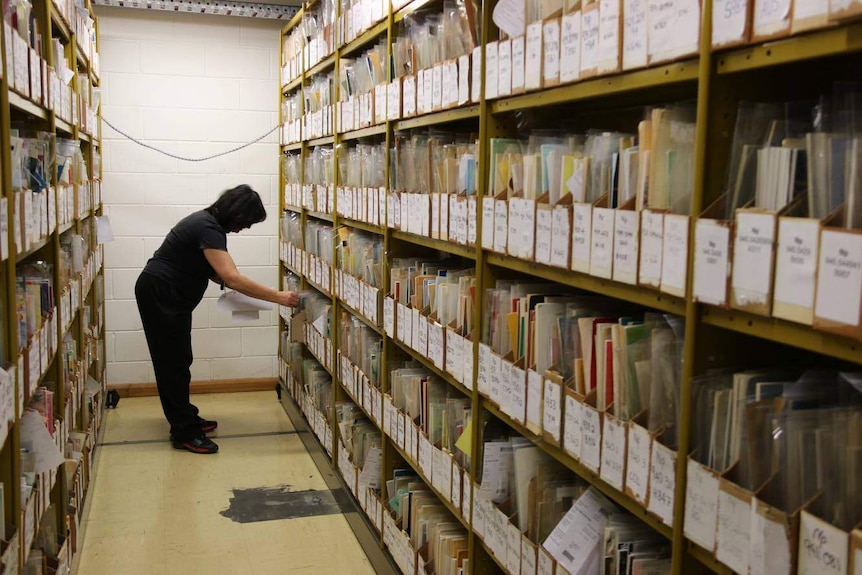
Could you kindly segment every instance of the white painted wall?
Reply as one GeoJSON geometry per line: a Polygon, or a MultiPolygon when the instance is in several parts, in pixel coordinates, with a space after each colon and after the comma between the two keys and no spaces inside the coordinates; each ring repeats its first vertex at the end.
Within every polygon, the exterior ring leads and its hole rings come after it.
{"type": "MultiPolygon", "coordinates": [[[[242,18],[179,14],[131,9],[99,7],[101,50],[103,117],[130,135],[162,149],[184,156],[199,157],[228,150],[258,137],[277,124],[277,96],[280,23],[242,18]]],[[[134,296],[134,284],[141,270],[176,221],[212,202],[222,190],[246,182],[261,194],[268,211],[267,221],[228,239],[228,248],[243,273],[271,287],[277,287],[278,156],[276,134],[241,152],[203,163],[188,163],[166,157],[133,144],[103,124],[103,201],[117,241],[106,245],[107,377],[112,384],[155,382],[134,296]]],[[[277,313],[263,313],[260,322],[234,325],[229,315],[215,308],[218,292],[213,283],[194,315],[192,381],[277,377],[277,313]]]]}

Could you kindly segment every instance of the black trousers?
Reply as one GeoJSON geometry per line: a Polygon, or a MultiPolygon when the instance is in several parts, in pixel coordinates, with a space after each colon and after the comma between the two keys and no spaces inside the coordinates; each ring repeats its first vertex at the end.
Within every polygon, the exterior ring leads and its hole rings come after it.
{"type": "Polygon", "coordinates": [[[182,304],[170,283],[143,272],[138,278],[135,288],[136,299],[153,365],[160,399],[165,416],[169,422],[171,435],[177,441],[185,441],[200,435],[200,419],[197,408],[190,401],[190,367],[193,361],[191,337],[192,310],[182,304]]]}

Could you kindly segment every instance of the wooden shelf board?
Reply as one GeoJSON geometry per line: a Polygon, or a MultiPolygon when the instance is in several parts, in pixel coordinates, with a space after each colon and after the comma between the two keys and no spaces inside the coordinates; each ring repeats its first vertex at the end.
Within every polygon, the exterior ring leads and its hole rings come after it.
{"type": "Polygon", "coordinates": [[[482,397],[482,403],[484,408],[559,462],[596,488],[614,502],[645,523],[654,530],[669,540],[672,538],[673,530],[651,514],[639,503],[602,480],[599,476],[574,459],[561,448],[550,444],[504,414],[489,399],[482,397]]]}
{"type": "Polygon", "coordinates": [[[463,394],[468,398],[472,396],[472,391],[455,380],[452,375],[436,367],[431,360],[422,356],[417,352],[405,344],[398,340],[390,337],[389,339],[397,346],[421,363],[426,368],[463,394]]]}
{"type": "Polygon", "coordinates": [[[66,41],[67,43],[71,41],[71,33],[68,25],[55,6],[51,6],[52,31],[59,32],[60,37],[66,41]]]}
{"type": "Polygon", "coordinates": [[[320,138],[309,140],[306,142],[310,147],[330,145],[334,144],[334,137],[330,135],[320,138]]]}
{"type": "Polygon", "coordinates": [[[340,141],[346,141],[375,136],[384,135],[387,130],[386,124],[382,124],[342,133],[339,138],[340,141]]]}
{"type": "Polygon", "coordinates": [[[701,320],[706,324],[798,348],[823,355],[862,364],[862,342],[835,334],[816,330],[812,327],[775,318],[760,316],[745,312],[704,305],[702,309],[701,320]]]}
{"type": "Polygon", "coordinates": [[[15,111],[23,112],[33,117],[43,120],[48,120],[49,116],[49,111],[45,108],[14,92],[10,89],[8,92],[9,103],[11,108],[15,111]]]}
{"type": "Polygon", "coordinates": [[[340,57],[348,57],[362,48],[374,40],[379,36],[387,32],[388,28],[388,23],[386,19],[376,24],[340,49],[339,54],[340,57]]]}
{"type": "Polygon", "coordinates": [[[339,217],[338,220],[338,225],[343,225],[379,235],[385,235],[385,228],[378,226],[355,220],[339,217]]]}
{"type": "Polygon", "coordinates": [[[649,308],[685,316],[685,299],[662,293],[656,290],[641,286],[625,284],[580,273],[514,258],[495,253],[487,253],[487,260],[489,264],[511,270],[538,277],[575,288],[593,292],[597,294],[634,303],[649,308]]]}
{"type": "Polygon", "coordinates": [[[492,113],[507,113],[535,107],[549,106],[647,89],[653,89],[685,82],[696,82],[698,78],[698,60],[694,59],[640,70],[595,78],[544,90],[497,100],[491,103],[492,113]]]}
{"type": "Polygon", "coordinates": [[[479,105],[476,104],[465,107],[452,109],[411,118],[399,120],[394,123],[396,130],[405,130],[430,126],[463,120],[479,118],[479,105]]]}
{"type": "Polygon", "coordinates": [[[18,262],[19,262],[31,256],[48,245],[52,239],[50,235],[32,244],[29,249],[23,251],[18,253],[16,258],[18,262]]]}
{"type": "Polygon", "coordinates": [[[329,68],[334,66],[336,58],[334,53],[325,58],[305,72],[303,79],[309,79],[324,72],[328,72],[329,68]]]}
{"type": "Polygon", "coordinates": [[[337,300],[340,305],[349,313],[358,319],[375,332],[382,337],[385,337],[385,333],[382,327],[376,325],[357,310],[349,305],[339,297],[337,300]]]}
{"type": "Polygon", "coordinates": [[[319,292],[326,297],[330,299],[333,297],[331,293],[318,284],[309,279],[307,276],[303,276],[307,284],[314,289],[319,292]]]}
{"type": "Polygon", "coordinates": [[[421,470],[417,462],[413,461],[404,450],[402,450],[390,437],[390,443],[394,449],[417,474],[437,498],[466,530],[470,532],[470,525],[466,519],[455,509],[454,505],[443,496],[421,470]]]}
{"type": "Polygon", "coordinates": [[[397,23],[401,21],[406,17],[411,14],[426,7],[434,2],[436,0],[414,0],[408,3],[394,13],[394,22],[397,23]]]}
{"type": "Polygon", "coordinates": [[[736,49],[716,55],[716,69],[719,74],[727,74],[753,70],[773,66],[862,51],[862,22],[820,30],[805,34],[736,49]]]}
{"type": "Polygon", "coordinates": [[[302,149],[304,142],[302,141],[284,145],[281,146],[282,150],[288,152],[299,151],[302,149]]]}
{"type": "Polygon", "coordinates": [[[330,214],[325,213],[306,210],[307,215],[314,218],[332,223],[334,223],[334,217],[330,214]]]}
{"type": "Polygon", "coordinates": [[[476,260],[476,248],[472,246],[457,244],[443,240],[436,239],[409,233],[401,231],[393,230],[390,235],[394,239],[434,249],[469,259],[476,260]]]}
{"type": "Polygon", "coordinates": [[[301,86],[303,82],[303,75],[301,74],[288,83],[282,86],[282,94],[285,95],[295,90],[301,86]]]}
{"type": "Polygon", "coordinates": [[[70,123],[63,120],[57,117],[55,121],[57,130],[65,133],[72,137],[74,131],[74,127],[70,123]]]}

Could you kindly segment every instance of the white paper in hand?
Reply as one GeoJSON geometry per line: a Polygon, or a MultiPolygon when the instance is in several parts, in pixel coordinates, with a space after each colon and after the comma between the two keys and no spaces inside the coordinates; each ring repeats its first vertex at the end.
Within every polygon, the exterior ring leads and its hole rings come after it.
{"type": "Polygon", "coordinates": [[[21,446],[27,449],[35,455],[35,473],[40,474],[54,469],[64,462],[64,456],[55,443],[44,423],[41,415],[37,412],[28,410],[23,413],[20,422],[21,446]]]}
{"type": "Polygon", "coordinates": [[[237,322],[255,321],[259,319],[259,312],[272,309],[272,304],[268,302],[250,297],[235,291],[226,292],[220,296],[217,302],[217,307],[222,310],[231,312],[233,320],[237,322]]]}

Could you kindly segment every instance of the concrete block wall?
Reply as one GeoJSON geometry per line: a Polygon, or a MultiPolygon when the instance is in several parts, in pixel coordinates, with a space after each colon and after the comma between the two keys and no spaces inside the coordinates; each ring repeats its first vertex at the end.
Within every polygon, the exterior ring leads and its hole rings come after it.
{"type": "MultiPolygon", "coordinates": [[[[201,157],[226,151],[260,136],[276,125],[280,22],[238,18],[99,7],[101,49],[103,117],[132,137],[183,157],[201,157]]],[[[107,375],[111,384],[151,383],[155,380],[134,297],[134,284],[141,270],[176,221],[210,204],[222,190],[246,182],[261,194],[268,211],[267,221],[239,234],[228,235],[228,248],[242,273],[273,288],[277,286],[278,169],[276,133],[245,150],[210,161],[191,163],[167,157],[135,144],[103,124],[103,198],[106,212],[110,217],[116,241],[106,245],[107,375]]],[[[194,315],[192,381],[277,377],[277,312],[264,312],[258,322],[238,324],[214,305],[220,291],[212,284],[194,315]]]]}

